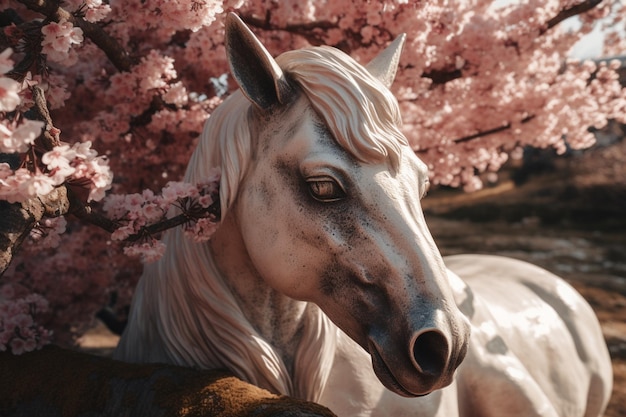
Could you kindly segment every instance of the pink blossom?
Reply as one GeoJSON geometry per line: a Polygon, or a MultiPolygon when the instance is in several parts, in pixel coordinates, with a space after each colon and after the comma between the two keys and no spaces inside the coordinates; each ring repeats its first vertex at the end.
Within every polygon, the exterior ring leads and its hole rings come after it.
{"type": "Polygon", "coordinates": [[[160,259],[163,255],[165,251],[165,245],[161,241],[157,240],[152,240],[152,241],[145,243],[128,246],[124,248],[124,253],[128,256],[135,257],[139,257],[143,263],[150,263],[160,259]]]}
{"type": "Polygon", "coordinates": [[[145,91],[163,88],[167,86],[166,82],[175,78],[177,74],[173,64],[174,60],[170,57],[164,56],[155,50],[153,50],[144,58],[143,58],[141,63],[133,68],[133,71],[138,78],[139,84],[139,89],[145,91]]]}
{"type": "Polygon", "coordinates": [[[27,295],[23,300],[31,306],[34,307],[36,311],[41,312],[45,312],[48,310],[49,304],[48,300],[42,296],[38,294],[31,293],[27,295]]]}
{"type": "Polygon", "coordinates": [[[51,172],[51,176],[54,178],[54,182],[58,185],[65,182],[66,178],[75,173],[76,169],[69,164],[73,158],[73,152],[70,152],[70,146],[66,144],[64,145],[56,146],[50,151],[45,153],[42,157],[42,161],[51,172]]]}
{"type": "Polygon", "coordinates": [[[96,158],[98,154],[92,147],[92,142],[88,141],[84,142],[78,142],[73,145],[71,149],[74,153],[74,157],[85,160],[91,160],[96,158]]]}
{"type": "Polygon", "coordinates": [[[128,212],[125,206],[126,202],[125,199],[125,195],[115,194],[111,194],[104,199],[103,210],[110,217],[114,219],[120,219],[128,212]]]}
{"type": "Polygon", "coordinates": [[[76,56],[70,54],[70,49],[73,44],[79,44],[83,42],[83,30],[75,26],[63,19],[58,22],[52,22],[42,27],[41,31],[44,36],[42,43],[42,53],[46,55],[48,59],[55,62],[62,63],[67,66],[71,65],[76,62],[76,56]]]}
{"type": "Polygon", "coordinates": [[[11,175],[13,174],[13,171],[8,163],[3,162],[1,163],[0,164],[0,180],[2,180],[6,179],[11,175]]]}
{"type": "Polygon", "coordinates": [[[15,290],[12,284],[6,284],[0,287],[0,299],[5,299],[5,300],[14,298],[15,294],[15,290]]]}
{"type": "Polygon", "coordinates": [[[31,294],[26,298],[0,298],[0,351],[10,350],[13,354],[17,355],[40,348],[46,344],[50,343],[51,337],[51,333],[38,324],[35,319],[38,315],[47,311],[48,303],[39,295],[35,294],[31,294]]]}
{"type": "Polygon", "coordinates": [[[187,104],[188,96],[187,91],[182,82],[178,82],[169,86],[168,91],[162,96],[165,102],[179,106],[187,104]]]}
{"type": "Polygon", "coordinates": [[[111,12],[111,8],[109,4],[103,4],[101,0],[87,0],[83,1],[72,1],[73,5],[72,9],[75,10],[79,7],[83,7],[85,15],[85,20],[92,22],[96,22],[100,21],[106,17],[111,12]]]}
{"type": "Polygon", "coordinates": [[[40,134],[44,124],[44,122],[24,119],[22,123],[16,126],[12,124],[8,126],[5,121],[0,122],[0,152],[9,153],[21,153],[26,152],[40,134]]]}
{"type": "Polygon", "coordinates": [[[114,231],[111,235],[112,240],[117,240],[122,241],[126,239],[130,236],[136,233],[137,231],[134,226],[134,224],[129,224],[120,227],[114,231]]]}
{"type": "Polygon", "coordinates": [[[67,222],[64,217],[60,216],[61,217],[49,218],[45,218],[34,227],[31,231],[30,236],[32,240],[36,241],[41,248],[55,248],[59,246],[61,240],[60,235],[66,231],[67,222]]]}
{"type": "Polygon", "coordinates": [[[211,167],[208,172],[207,176],[200,183],[205,192],[217,192],[218,190],[221,177],[221,169],[218,167],[211,167]]]}
{"type": "Polygon", "coordinates": [[[157,221],[164,216],[164,210],[158,204],[152,203],[147,203],[143,205],[141,215],[145,218],[148,223],[152,223],[157,221]]]}
{"type": "Polygon", "coordinates": [[[53,190],[56,185],[54,179],[49,176],[45,174],[39,173],[30,176],[30,180],[21,184],[24,188],[23,194],[27,195],[31,197],[39,196],[43,196],[49,194],[53,190]]]}
{"type": "Polygon", "coordinates": [[[5,50],[0,53],[0,75],[5,74],[13,69],[14,65],[13,61],[10,57],[14,51],[10,48],[6,48],[5,50]]]}
{"type": "Polygon", "coordinates": [[[16,144],[20,144],[18,152],[25,152],[25,147],[32,144],[37,137],[39,137],[44,126],[44,122],[36,120],[30,120],[26,119],[15,128],[12,134],[12,139],[16,144]]]}
{"type": "Polygon", "coordinates": [[[198,202],[203,208],[207,208],[213,204],[213,197],[212,199],[211,195],[202,195],[198,198],[198,202]]]}
{"type": "Polygon", "coordinates": [[[172,204],[178,200],[183,198],[190,197],[197,195],[198,191],[194,185],[182,182],[171,181],[163,188],[162,192],[163,200],[162,204],[168,205],[172,204]]]}
{"type": "Polygon", "coordinates": [[[48,104],[49,109],[52,110],[58,109],[64,106],[65,102],[71,95],[67,89],[68,85],[65,81],[65,77],[59,75],[53,74],[49,74],[47,78],[47,82],[45,86],[45,92],[48,104]]]}
{"type": "Polygon", "coordinates": [[[214,219],[210,218],[203,218],[199,219],[186,227],[184,231],[186,236],[191,239],[198,243],[204,242],[208,241],[217,229],[219,224],[214,219]]]}
{"type": "MultiPolygon", "coordinates": [[[[70,149],[57,150],[60,154],[58,158],[64,158],[70,161],[70,166],[74,171],[71,175],[71,179],[76,180],[88,180],[87,187],[89,191],[88,201],[98,201],[105,197],[105,193],[111,186],[113,175],[106,158],[98,155],[96,151],[91,148],[91,141],[75,143],[70,149]]],[[[52,160],[55,157],[51,156],[52,160]]]]}
{"type": "Polygon", "coordinates": [[[26,168],[20,168],[4,180],[0,180],[0,198],[12,202],[20,202],[34,197],[47,195],[53,190],[56,185],[55,180],[47,175],[42,173],[31,174],[26,168]]]}
{"type": "Polygon", "coordinates": [[[5,178],[0,180],[0,199],[5,200],[11,203],[23,201],[32,197],[25,192],[27,188],[26,184],[31,180],[31,174],[26,168],[20,168],[5,178]]]}
{"type": "Polygon", "coordinates": [[[25,348],[25,342],[23,339],[19,338],[15,338],[10,341],[11,352],[15,355],[20,355],[28,351],[25,348]]]}
{"type": "Polygon", "coordinates": [[[21,87],[20,83],[12,79],[5,77],[0,76],[0,111],[9,112],[15,110],[21,101],[19,94],[21,87]]]}
{"type": "Polygon", "coordinates": [[[125,196],[124,200],[125,206],[127,210],[132,212],[141,210],[141,208],[146,201],[143,195],[136,193],[132,193],[134,194],[129,194],[125,196]]]}
{"type": "Polygon", "coordinates": [[[21,314],[17,314],[9,318],[9,320],[13,323],[15,327],[22,327],[26,328],[31,326],[33,323],[33,319],[30,315],[22,313],[21,314]]]}
{"type": "MultiPolygon", "coordinates": [[[[37,349],[38,345],[36,339],[32,336],[34,335],[29,335],[29,337],[24,341],[23,348],[23,352],[31,352],[37,349]]],[[[13,348],[13,354],[17,355],[20,353],[17,353],[13,348]]]]}

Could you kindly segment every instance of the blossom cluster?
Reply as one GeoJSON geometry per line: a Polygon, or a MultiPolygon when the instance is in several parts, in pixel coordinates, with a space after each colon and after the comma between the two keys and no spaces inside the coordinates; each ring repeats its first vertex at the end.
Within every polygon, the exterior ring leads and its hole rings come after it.
{"type": "Polygon", "coordinates": [[[113,175],[108,164],[106,157],[100,156],[92,149],[90,141],[82,143],[75,143],[71,146],[67,144],[56,146],[50,151],[43,154],[41,161],[47,169],[43,171],[39,170],[32,172],[27,168],[19,168],[13,172],[8,163],[0,163],[0,199],[12,202],[20,202],[34,197],[47,195],[56,187],[64,183],[77,186],[88,190],[87,201],[99,201],[104,197],[105,193],[111,186],[113,175]]]}
{"type": "MultiPolygon", "coordinates": [[[[138,261],[123,254],[117,245],[111,245],[110,233],[103,230],[67,219],[69,224],[65,233],[58,235],[59,242],[56,248],[45,246],[45,242],[26,240],[20,249],[19,256],[4,273],[0,284],[11,284],[15,291],[15,296],[10,299],[24,298],[33,293],[40,294],[45,297],[49,304],[48,314],[38,316],[36,321],[45,328],[53,332],[53,342],[59,346],[71,347],[79,336],[93,325],[95,314],[114,299],[117,303],[111,308],[119,312],[121,320],[126,313],[125,306],[129,305],[136,279],[141,274],[141,266],[138,261]]],[[[53,232],[49,229],[43,230],[47,232],[53,232]]]]}
{"type": "Polygon", "coordinates": [[[64,4],[70,11],[75,12],[81,11],[86,21],[94,23],[103,20],[111,12],[111,8],[109,4],[105,3],[101,0],[65,0],[64,4]]]}
{"type": "Polygon", "coordinates": [[[57,248],[60,244],[62,234],[66,231],[67,222],[64,216],[60,216],[58,217],[42,219],[30,232],[30,238],[38,244],[42,248],[57,248]]]}
{"type": "Polygon", "coordinates": [[[168,182],[158,195],[150,190],[145,190],[141,193],[125,194],[111,194],[105,200],[103,209],[111,219],[120,225],[111,235],[112,239],[118,241],[133,240],[133,242],[124,248],[124,253],[130,256],[140,257],[143,262],[152,262],[158,259],[164,254],[165,245],[152,234],[149,226],[161,223],[177,214],[182,214],[183,218],[181,222],[186,235],[197,242],[207,241],[216,230],[219,219],[212,207],[218,200],[220,173],[219,169],[214,169],[205,180],[195,185],[183,182],[173,181],[168,182]]]}
{"type": "Polygon", "coordinates": [[[48,311],[48,301],[40,295],[36,294],[30,294],[23,298],[14,298],[13,284],[5,284],[0,289],[0,352],[7,351],[17,355],[39,349],[47,344],[51,343],[52,332],[43,328],[36,320],[37,316],[48,311]]]}
{"type": "Polygon", "coordinates": [[[124,23],[114,28],[116,36],[122,39],[129,39],[137,36],[138,27],[151,32],[151,36],[160,43],[167,42],[179,31],[190,31],[195,32],[212,24],[223,11],[230,7],[236,8],[241,6],[242,0],[223,1],[219,0],[189,0],[179,1],[157,0],[127,0],[111,2],[112,10],[112,21],[124,23]]]}
{"type": "Polygon", "coordinates": [[[47,59],[57,63],[61,63],[67,66],[72,65],[77,62],[78,56],[75,50],[71,48],[74,45],[80,45],[83,41],[83,33],[82,29],[75,27],[69,22],[65,20],[61,20],[58,22],[52,22],[42,27],[41,31],[43,35],[42,48],[42,53],[46,55],[47,59]]]}
{"type": "MultiPolygon", "coordinates": [[[[40,134],[44,125],[43,122],[25,119],[11,119],[3,116],[0,120],[0,153],[22,153],[26,152],[40,134]]],[[[4,75],[14,68],[14,63],[11,57],[13,51],[10,47],[0,53],[0,113],[7,113],[15,111],[22,102],[22,84],[4,75]]]]}
{"type": "Polygon", "coordinates": [[[0,112],[10,112],[15,110],[21,101],[19,94],[22,88],[20,83],[4,75],[14,68],[14,63],[10,57],[14,53],[10,47],[0,53],[0,112]]]}

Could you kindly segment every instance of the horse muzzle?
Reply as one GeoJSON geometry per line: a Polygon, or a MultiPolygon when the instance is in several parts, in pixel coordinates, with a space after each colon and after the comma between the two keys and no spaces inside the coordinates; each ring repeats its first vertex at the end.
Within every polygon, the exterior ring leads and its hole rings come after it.
{"type": "Polygon", "coordinates": [[[368,350],[372,359],[373,368],[378,378],[385,387],[399,395],[406,397],[414,397],[426,395],[438,389],[443,388],[452,382],[456,368],[460,365],[466,354],[469,336],[469,325],[459,337],[454,339],[437,328],[424,328],[414,334],[409,340],[408,351],[394,353],[394,349],[385,349],[385,346],[376,342],[372,336],[368,339],[368,350]]]}

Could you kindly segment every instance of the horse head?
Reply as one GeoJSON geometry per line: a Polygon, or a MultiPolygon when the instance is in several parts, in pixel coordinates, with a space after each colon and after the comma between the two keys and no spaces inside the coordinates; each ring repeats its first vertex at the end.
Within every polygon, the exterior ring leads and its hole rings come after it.
{"type": "MultiPolygon", "coordinates": [[[[414,153],[400,130],[401,121],[397,102],[388,88],[394,78],[404,37],[400,37],[365,67],[335,48],[317,47],[287,52],[274,59],[239,18],[231,14],[226,20],[226,48],[233,75],[250,104],[246,118],[252,136],[247,165],[240,169],[236,192],[229,186],[229,196],[222,196],[224,219],[236,219],[242,245],[259,276],[273,289],[293,299],[316,303],[332,321],[371,355],[374,370],[381,382],[389,389],[403,396],[423,395],[449,384],[466,351],[470,326],[455,304],[442,258],[425,223],[420,202],[428,187],[427,167],[414,153]]],[[[222,172],[229,172],[228,162],[222,162],[222,172]]]]}

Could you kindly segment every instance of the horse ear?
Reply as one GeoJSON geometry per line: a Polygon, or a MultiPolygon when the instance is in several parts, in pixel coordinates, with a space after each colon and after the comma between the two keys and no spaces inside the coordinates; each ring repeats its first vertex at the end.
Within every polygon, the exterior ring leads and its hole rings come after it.
{"type": "Polygon", "coordinates": [[[232,74],[243,92],[255,105],[262,109],[267,109],[274,105],[286,103],[290,90],[289,85],[280,67],[252,32],[235,13],[229,13],[226,18],[225,25],[225,46],[232,74]]]}
{"type": "Polygon", "coordinates": [[[393,42],[366,65],[366,69],[376,78],[380,80],[384,85],[390,88],[394,80],[397,70],[403,45],[406,38],[406,34],[400,34],[393,42]]]}

